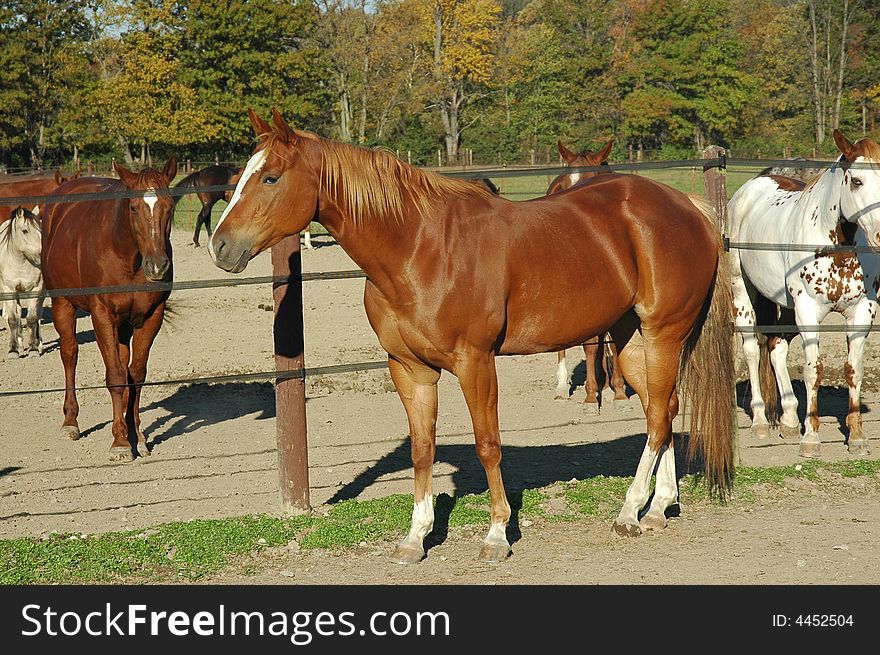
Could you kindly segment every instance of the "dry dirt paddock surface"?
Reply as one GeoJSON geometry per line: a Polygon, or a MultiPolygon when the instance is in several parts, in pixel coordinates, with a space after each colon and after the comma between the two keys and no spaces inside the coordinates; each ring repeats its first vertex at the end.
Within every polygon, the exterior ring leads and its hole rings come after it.
{"type": "MultiPolygon", "coordinates": [[[[484,528],[451,528],[420,566],[401,568],[387,562],[392,542],[376,542],[341,551],[285,550],[261,554],[246,569],[232,567],[208,581],[268,583],[431,583],[435,582],[538,583],[880,583],[880,567],[874,555],[880,534],[880,481],[873,476],[819,485],[794,481],[784,489],[760,491],[752,502],[686,507],[664,532],[626,540],[611,534],[609,521],[594,519],[562,524],[539,519],[515,527],[513,558],[491,567],[474,561],[484,528]]],[[[142,392],[142,428],[152,444],[152,456],[125,465],[108,462],[110,403],[106,389],[79,393],[81,439],[74,443],[60,435],[63,393],[0,397],[0,538],[41,535],[52,531],[89,533],[144,528],[161,522],[279,512],[273,390],[269,382],[150,386],[142,392]]],[[[554,354],[498,359],[504,476],[509,492],[599,475],[631,476],[644,443],[644,419],[635,396],[628,409],[608,408],[599,418],[584,415],[582,387],[566,402],[554,401],[554,354]]],[[[307,383],[312,505],[320,512],[338,500],[412,492],[406,417],[385,370],[310,378],[307,383]]],[[[148,379],[159,380],[272,370],[271,291],[268,285],[172,292],[174,315],[161,331],[151,351],[148,379]]],[[[384,354],[366,320],[362,304],[363,279],[308,282],[304,287],[306,366],[383,360],[384,354]]],[[[459,495],[485,491],[485,478],[474,451],[469,418],[454,376],[441,377],[435,492],[459,495]]],[[[820,396],[822,455],[825,460],[848,459],[840,427],[847,407],[840,374],[845,351],[843,335],[826,333],[822,338],[827,380],[820,396]]],[[[3,391],[61,387],[64,379],[52,323],[44,322],[45,355],[0,360],[0,387],[3,391]]],[[[741,462],[752,467],[798,463],[796,442],[773,438],[760,442],[749,434],[743,399],[747,385],[738,384],[741,462]]],[[[186,229],[173,234],[176,281],[231,277],[213,266],[204,248],[192,248],[186,229]]],[[[878,341],[872,334],[867,349],[864,420],[874,459],[880,451],[880,426],[877,421],[878,341]]],[[[87,316],[78,320],[80,350],[77,383],[84,386],[103,384],[104,369],[87,316]]],[[[317,237],[315,250],[302,252],[304,271],[348,270],[357,267],[329,237],[317,237]]],[[[264,253],[249,265],[245,277],[271,274],[269,255],[264,253]]],[[[583,380],[582,352],[568,351],[569,364],[583,380]]],[[[789,363],[797,380],[800,353],[795,339],[789,363]]]]}

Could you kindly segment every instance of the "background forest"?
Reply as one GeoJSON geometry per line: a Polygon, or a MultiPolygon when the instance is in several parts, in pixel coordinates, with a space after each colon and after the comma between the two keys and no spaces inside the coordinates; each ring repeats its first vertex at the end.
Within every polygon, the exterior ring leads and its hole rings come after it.
{"type": "Polygon", "coordinates": [[[832,152],[831,131],[838,126],[852,138],[877,134],[880,105],[880,2],[867,0],[336,0],[21,0],[0,3],[0,166],[10,170],[106,162],[115,157],[134,165],[173,155],[195,161],[243,161],[253,146],[245,111],[250,106],[265,116],[276,106],[292,125],[347,142],[391,148],[418,165],[450,164],[556,163],[556,139],[581,149],[614,137],[613,160],[690,158],[710,143],[726,146],[737,157],[813,156],[832,152]]]}

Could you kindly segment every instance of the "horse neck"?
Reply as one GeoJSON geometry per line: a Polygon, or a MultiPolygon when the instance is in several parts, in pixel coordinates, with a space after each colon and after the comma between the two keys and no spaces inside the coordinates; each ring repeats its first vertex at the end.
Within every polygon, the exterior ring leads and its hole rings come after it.
{"type": "Polygon", "coordinates": [[[813,215],[813,211],[817,211],[817,220],[816,227],[821,238],[831,241],[830,234],[836,230],[840,220],[840,198],[844,173],[843,169],[836,163],[820,177],[812,187],[802,193],[802,198],[808,201],[804,211],[808,219],[813,215]]]}
{"type": "Polygon", "coordinates": [[[398,220],[391,216],[375,217],[357,222],[352,217],[345,215],[336,199],[321,192],[317,221],[323,225],[334,239],[366,274],[369,279],[389,296],[393,295],[393,290],[400,282],[400,272],[413,251],[421,218],[414,207],[409,207],[403,219],[398,220]]]}

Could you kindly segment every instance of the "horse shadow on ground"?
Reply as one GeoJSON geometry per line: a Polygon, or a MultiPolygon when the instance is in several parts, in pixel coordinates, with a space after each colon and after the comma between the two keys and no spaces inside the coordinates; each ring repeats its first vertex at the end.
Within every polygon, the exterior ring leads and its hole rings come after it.
{"type": "MultiPolygon", "coordinates": [[[[524,446],[502,445],[502,464],[505,486],[512,513],[508,528],[508,539],[512,545],[521,538],[519,518],[524,490],[543,487],[575,478],[581,480],[599,476],[613,476],[632,477],[646,442],[646,434],[642,433],[619,438],[611,441],[571,445],[524,446]]],[[[447,536],[451,511],[464,495],[484,493],[487,487],[485,472],[477,457],[474,444],[437,444],[435,460],[453,466],[454,497],[442,492],[436,498],[434,528],[425,541],[426,549],[443,543],[447,536]]],[[[408,439],[341,488],[328,500],[328,504],[355,498],[385,475],[411,471],[410,446],[408,439]]],[[[687,474],[701,470],[701,463],[698,458],[688,463],[686,455],[688,440],[686,435],[675,435],[675,447],[677,480],[687,474]]],[[[677,504],[666,511],[668,516],[675,516],[678,510],[677,504]]]]}
{"type": "Polygon", "coordinates": [[[256,413],[256,420],[271,419],[275,417],[275,389],[271,382],[258,383],[230,382],[215,384],[193,384],[180,387],[172,394],[142,407],[140,411],[163,410],[168,414],[156,418],[147,426],[142,425],[142,430],[153,447],[175,437],[179,437],[204,427],[256,413]]]}
{"type": "MultiPolygon", "coordinates": [[[[832,415],[836,418],[841,435],[847,436],[849,432],[846,423],[846,419],[849,409],[849,400],[848,389],[844,387],[819,386],[817,404],[820,417],[832,415]]],[[[741,409],[751,418],[751,386],[749,380],[743,380],[736,383],[736,392],[737,406],[741,409]]],[[[806,419],[806,393],[805,386],[802,380],[792,379],[793,390],[798,403],[798,418],[802,428],[806,419]]],[[[860,411],[863,415],[872,411],[866,404],[860,403],[860,411]]],[[[778,411],[781,415],[781,406],[778,411]]]]}

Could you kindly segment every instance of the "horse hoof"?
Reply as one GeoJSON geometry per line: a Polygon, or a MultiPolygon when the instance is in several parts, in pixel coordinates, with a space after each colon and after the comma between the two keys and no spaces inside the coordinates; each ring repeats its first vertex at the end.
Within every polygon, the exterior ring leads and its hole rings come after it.
{"type": "Polygon", "coordinates": [[[779,426],[780,435],[784,438],[789,439],[796,438],[801,436],[801,430],[800,425],[792,426],[787,426],[781,423],[779,426]]]}
{"type": "Polygon", "coordinates": [[[151,456],[151,452],[147,447],[146,443],[138,443],[137,448],[138,455],[141,457],[147,457],[151,456]]]}
{"type": "Polygon", "coordinates": [[[752,425],[752,432],[755,437],[759,439],[767,439],[770,434],[770,430],[769,425],[765,424],[752,425]]]}
{"type": "Polygon", "coordinates": [[[7,359],[18,359],[20,356],[18,352],[16,351],[9,351],[7,355],[7,359]]]}
{"type": "Polygon", "coordinates": [[[128,462],[133,461],[134,458],[131,451],[131,448],[127,446],[120,446],[118,447],[111,447],[110,452],[110,461],[123,461],[128,462]]]}
{"type": "Polygon", "coordinates": [[[557,393],[554,398],[555,401],[565,401],[569,400],[570,397],[561,393],[557,392],[557,393]]]}
{"type": "Polygon", "coordinates": [[[614,399],[614,394],[613,390],[607,388],[603,390],[601,396],[601,400],[603,405],[610,405],[614,399]]]}
{"type": "Polygon", "coordinates": [[[584,413],[589,416],[598,416],[600,413],[599,404],[595,403],[584,403],[584,413]]]}
{"type": "Polygon", "coordinates": [[[799,456],[806,458],[820,458],[820,448],[821,444],[818,440],[812,441],[801,440],[799,448],[799,456]]]}
{"type": "Polygon", "coordinates": [[[62,432],[62,436],[74,441],[79,439],[81,435],[79,430],[77,426],[62,426],[61,430],[62,432]]]}
{"type": "Polygon", "coordinates": [[[423,548],[401,543],[396,548],[391,557],[393,562],[401,565],[416,564],[425,558],[425,552],[423,548]]]}
{"type": "Polygon", "coordinates": [[[642,532],[641,528],[638,524],[622,523],[615,520],[613,527],[613,531],[619,535],[627,537],[635,537],[640,536],[642,532]]]}
{"type": "Polygon", "coordinates": [[[491,542],[484,542],[477,559],[482,562],[491,563],[504,561],[510,554],[510,545],[505,541],[495,541],[491,542]]]}
{"type": "Polygon", "coordinates": [[[659,516],[647,514],[639,522],[640,527],[643,531],[656,530],[662,530],[668,525],[665,516],[659,516]]]}
{"type": "Polygon", "coordinates": [[[866,455],[870,454],[868,440],[863,438],[863,439],[854,440],[852,439],[848,440],[848,452],[853,455],[866,455]]]}

